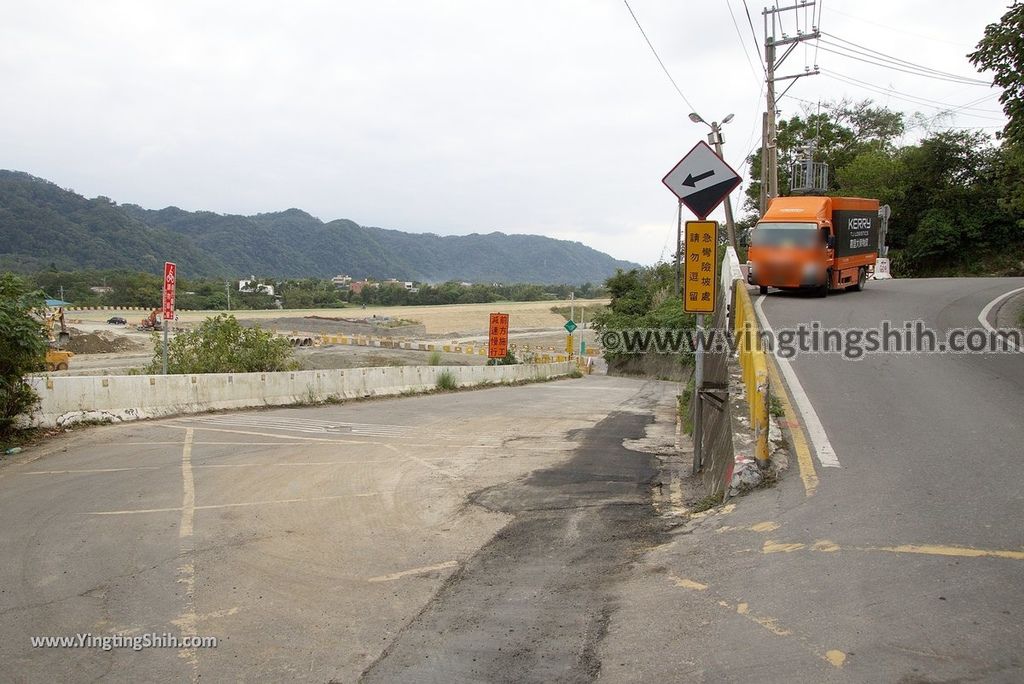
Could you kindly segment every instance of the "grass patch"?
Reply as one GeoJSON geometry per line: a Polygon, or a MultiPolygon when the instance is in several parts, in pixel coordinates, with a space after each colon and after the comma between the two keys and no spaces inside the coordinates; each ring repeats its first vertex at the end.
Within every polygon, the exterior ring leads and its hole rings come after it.
{"type": "Polygon", "coordinates": [[[442,355],[440,351],[435,350],[431,351],[428,357],[428,365],[433,366],[437,366],[441,365],[442,359],[442,355]]]}
{"type": "Polygon", "coordinates": [[[697,501],[690,509],[690,513],[698,513],[706,511],[722,503],[724,499],[724,493],[717,493],[719,494],[708,495],[697,501]]]}
{"type": "Polygon", "coordinates": [[[692,376],[687,383],[682,394],[678,395],[678,409],[680,417],[682,418],[683,430],[686,435],[693,435],[693,415],[691,407],[691,403],[694,395],[695,382],[692,376]]]}
{"type": "Polygon", "coordinates": [[[436,389],[444,391],[450,391],[458,388],[458,384],[454,375],[449,370],[444,370],[439,375],[436,382],[436,389]]]}
{"type": "Polygon", "coordinates": [[[769,392],[768,399],[768,411],[770,415],[777,418],[781,418],[785,416],[785,410],[782,403],[774,393],[769,392]]]}
{"type": "Polygon", "coordinates": [[[380,355],[368,355],[365,360],[369,367],[399,367],[408,365],[403,360],[391,357],[380,355]]]}
{"type": "Polygon", "coordinates": [[[575,322],[579,323],[581,318],[585,321],[591,321],[596,314],[607,310],[609,306],[601,304],[595,305],[592,304],[587,306],[577,306],[573,307],[567,306],[557,306],[551,307],[551,311],[556,314],[561,315],[567,322],[570,318],[570,314],[576,316],[575,322]]]}

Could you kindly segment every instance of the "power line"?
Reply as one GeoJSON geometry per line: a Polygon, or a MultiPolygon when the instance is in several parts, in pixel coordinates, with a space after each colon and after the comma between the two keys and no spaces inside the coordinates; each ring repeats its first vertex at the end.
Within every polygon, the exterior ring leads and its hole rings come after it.
{"type": "Polygon", "coordinates": [[[686,97],[681,90],[658,54],[632,9],[629,4],[628,0],[623,0],[624,3],[645,40],[665,74],[668,78],[672,85],[683,100],[692,111],[697,109],[686,97]]]}
{"type": "Polygon", "coordinates": [[[845,39],[830,33],[821,32],[826,35],[846,45],[838,45],[829,41],[822,41],[827,44],[866,56],[884,61],[890,61],[897,64],[947,77],[981,84],[990,85],[990,83],[981,79],[963,76],[949,72],[935,69],[906,60],[845,39]]]}
{"type": "MultiPolygon", "coordinates": [[[[745,40],[742,35],[732,9],[730,0],[726,0],[726,4],[735,30],[747,61],[756,80],[760,81],[746,46],[745,40]]],[[[764,71],[764,65],[760,63],[760,58],[759,63],[764,71]]]]}
{"type": "MultiPolygon", "coordinates": [[[[884,95],[907,101],[913,103],[942,110],[946,110],[955,107],[952,104],[909,94],[895,89],[883,89],[830,69],[823,72],[828,77],[884,95]]],[[[986,113],[1000,114],[1000,111],[972,107],[968,104],[954,108],[958,110],[965,109],[986,113]]],[[[983,119],[996,120],[996,118],[970,114],[965,115],[983,119]]]]}
{"type": "Polygon", "coordinates": [[[822,46],[820,49],[826,52],[864,63],[925,78],[930,78],[941,81],[955,83],[961,85],[967,85],[991,87],[991,83],[981,82],[973,82],[964,80],[948,78],[924,72],[910,70],[891,64],[872,60],[861,57],[838,50],[833,47],[826,47],[822,46]]]}
{"type": "MultiPolygon", "coordinates": [[[[813,27],[821,33],[820,29],[821,11],[824,0],[818,0],[815,9],[817,12],[817,18],[813,23],[813,27]]],[[[815,42],[815,47],[813,61],[814,68],[817,68],[818,62],[818,52],[820,44],[820,37],[815,42]]]]}
{"type": "MultiPolygon", "coordinates": [[[[743,0],[743,4],[750,29],[754,45],[759,49],[755,50],[760,55],[759,47],[760,43],[758,41],[755,29],[754,28],[749,8],[747,2],[747,0],[743,0]]],[[[767,71],[765,71],[766,79],[767,77],[767,71]]]]}
{"type": "Polygon", "coordinates": [[[835,13],[869,24],[876,26],[898,33],[914,37],[947,44],[966,49],[971,49],[971,46],[961,43],[950,41],[921,34],[910,32],[896,28],[890,24],[886,24],[869,20],[836,9],[832,9],[835,13]]]}

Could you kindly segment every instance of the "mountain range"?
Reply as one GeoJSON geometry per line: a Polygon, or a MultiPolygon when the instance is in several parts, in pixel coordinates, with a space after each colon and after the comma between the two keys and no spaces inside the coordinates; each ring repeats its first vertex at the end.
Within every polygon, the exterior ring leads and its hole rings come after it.
{"type": "Polygon", "coordinates": [[[325,222],[299,209],[248,216],[186,211],[173,206],[154,211],[132,204],[119,204],[104,196],[90,199],[24,172],[0,170],[0,269],[27,272],[51,268],[60,270],[107,269],[159,272],[164,261],[176,261],[182,275],[205,277],[234,277],[252,274],[279,278],[328,277],[343,273],[356,278],[394,278],[430,282],[442,281],[565,283],[602,282],[617,270],[637,267],[579,243],[534,235],[491,233],[450,236],[368,227],[343,218],[325,222]]]}

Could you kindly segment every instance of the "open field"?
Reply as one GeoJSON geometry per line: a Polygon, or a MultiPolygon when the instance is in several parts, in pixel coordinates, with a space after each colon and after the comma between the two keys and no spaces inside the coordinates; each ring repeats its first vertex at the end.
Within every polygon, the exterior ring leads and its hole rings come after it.
{"type": "MultiPolygon", "coordinates": [[[[230,312],[245,323],[270,324],[280,331],[325,332],[323,320],[311,320],[308,326],[302,326],[306,316],[354,319],[383,318],[413,320],[423,325],[410,326],[407,334],[397,327],[393,332],[398,336],[430,343],[484,344],[487,338],[488,314],[494,310],[510,313],[510,341],[517,346],[527,345],[561,352],[565,347],[565,334],[562,328],[569,308],[569,301],[541,301],[431,306],[288,310],[237,310],[230,312]]],[[[68,317],[78,335],[113,337],[124,343],[106,353],[75,354],[69,371],[55,372],[61,375],[116,375],[141,370],[152,358],[152,334],[135,330],[135,326],[143,316],[143,311],[70,311],[68,317]],[[118,314],[128,320],[128,326],[106,325],[105,320],[118,314]]],[[[304,369],[320,369],[399,365],[422,365],[427,363],[428,352],[337,345],[311,349],[296,349],[296,357],[304,369]]],[[[462,354],[442,354],[441,363],[448,365],[483,364],[487,358],[462,354]]],[[[183,327],[196,324],[220,311],[189,311],[180,313],[179,325],[183,327]]],[[[576,309],[586,305],[590,311],[604,304],[608,300],[576,300],[576,309]]],[[[597,341],[590,329],[577,331],[577,343],[582,333],[591,349],[597,341]]],[[[339,330],[333,334],[372,334],[363,330],[339,330]]]]}
{"type": "MultiPolygon", "coordinates": [[[[487,330],[489,312],[499,311],[510,314],[510,326],[512,330],[528,328],[557,328],[565,323],[564,317],[551,311],[553,307],[570,307],[569,300],[546,300],[533,302],[506,302],[428,306],[360,307],[348,307],[341,309],[251,310],[236,310],[229,312],[240,319],[274,319],[283,317],[296,318],[307,316],[334,316],[352,318],[384,317],[410,319],[423,324],[428,335],[445,335],[451,333],[475,333],[487,330]]],[[[124,316],[133,327],[144,315],[142,311],[69,311],[68,318],[85,322],[100,323],[115,315],[124,316]]],[[[195,323],[223,311],[185,311],[180,313],[180,323],[195,323]]],[[[591,306],[609,303],[607,299],[576,300],[576,306],[591,306]]]]}

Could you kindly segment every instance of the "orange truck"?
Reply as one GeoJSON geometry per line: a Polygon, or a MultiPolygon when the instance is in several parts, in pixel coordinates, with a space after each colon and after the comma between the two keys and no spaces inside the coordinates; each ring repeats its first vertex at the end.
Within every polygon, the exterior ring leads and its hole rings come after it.
{"type": "Polygon", "coordinates": [[[809,289],[822,298],[831,290],[852,289],[861,290],[874,269],[879,253],[880,228],[879,201],[871,199],[815,196],[791,196],[772,199],[764,215],[751,232],[748,254],[748,283],[758,286],[761,294],[766,294],[771,287],[787,290],[809,289]]]}

